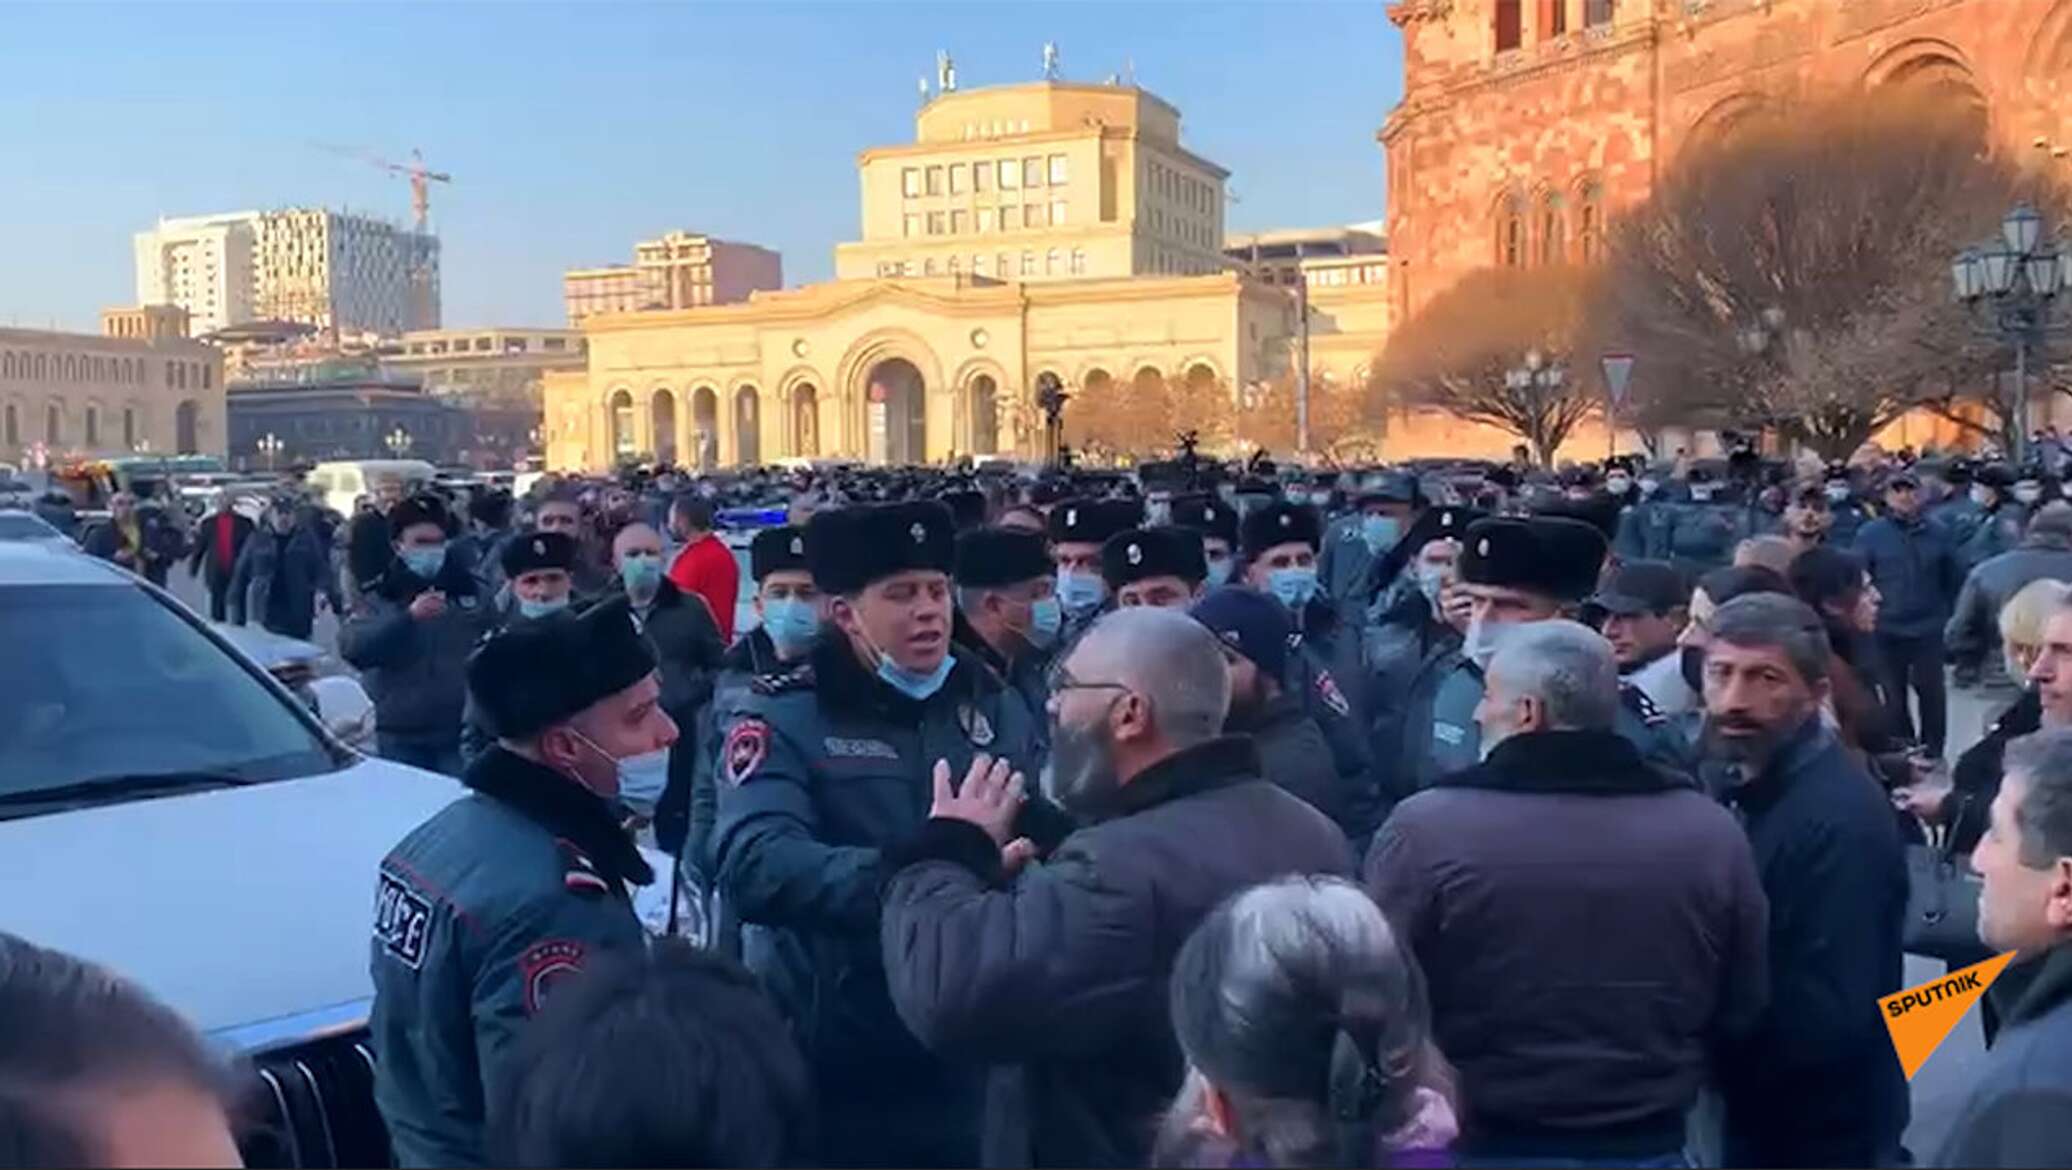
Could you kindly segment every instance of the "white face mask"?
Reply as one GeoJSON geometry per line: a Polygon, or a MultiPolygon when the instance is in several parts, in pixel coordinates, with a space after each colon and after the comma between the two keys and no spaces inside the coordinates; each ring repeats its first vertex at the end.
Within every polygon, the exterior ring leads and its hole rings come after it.
{"type": "Polygon", "coordinates": [[[2042,495],[2042,490],[2040,486],[2018,486],[2013,489],[2014,498],[2019,502],[2025,504],[2032,504],[2038,501],[2042,495]]]}
{"type": "Polygon", "coordinates": [[[1993,491],[1990,487],[1980,484],[1974,484],[1970,489],[1969,495],[1971,500],[1982,507],[1991,505],[1994,497],[1993,491]]]}
{"type": "Polygon", "coordinates": [[[1471,619],[1463,641],[1462,654],[1480,669],[1486,670],[1497,651],[1504,625],[1490,626],[1480,616],[1471,619]]]}
{"type": "Polygon", "coordinates": [[[1415,565],[1415,577],[1419,588],[1428,601],[1435,619],[1439,613],[1441,595],[1444,587],[1452,575],[1452,567],[1445,564],[1420,562],[1415,565]]]}

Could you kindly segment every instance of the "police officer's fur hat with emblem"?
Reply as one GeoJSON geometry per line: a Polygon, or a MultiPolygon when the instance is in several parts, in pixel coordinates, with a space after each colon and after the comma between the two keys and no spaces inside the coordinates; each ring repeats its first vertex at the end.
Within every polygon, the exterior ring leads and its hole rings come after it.
{"type": "Polygon", "coordinates": [[[874,582],[903,571],[928,569],[949,574],[954,566],[954,526],[948,509],[934,501],[910,501],[857,506],[816,513],[806,527],[805,554],[815,585],[823,592],[839,595],[853,595],[874,582]]]}
{"type": "Polygon", "coordinates": [[[1580,601],[1594,591],[1608,547],[1602,532],[1587,522],[1561,517],[1536,516],[1528,519],[1496,518],[1482,520],[1466,528],[1459,568],[1465,583],[1511,587],[1543,594],[1565,601],[1580,601]]]}
{"type": "Polygon", "coordinates": [[[1440,539],[1463,540],[1468,527],[1487,516],[1483,511],[1459,505],[1446,505],[1427,509],[1413,522],[1401,540],[1385,552],[1374,571],[1374,580],[1385,583],[1393,580],[1414,557],[1430,542],[1440,539]]]}
{"type": "Polygon", "coordinates": [[[450,511],[438,497],[427,494],[418,494],[406,498],[396,503],[387,516],[392,536],[399,537],[408,528],[424,524],[435,525],[450,536],[455,529],[450,511]]]}
{"type": "Polygon", "coordinates": [[[1060,501],[1053,506],[1048,518],[1048,537],[1055,543],[1086,543],[1101,544],[1118,532],[1137,526],[1143,519],[1142,504],[1137,500],[1105,499],[1077,497],[1060,501]]]}
{"type": "Polygon", "coordinates": [[[1178,577],[1192,585],[1199,585],[1207,577],[1206,560],[1201,535],[1195,530],[1169,526],[1125,530],[1110,537],[1101,548],[1101,572],[1111,591],[1145,579],[1168,576],[1178,577]]]}
{"type": "Polygon", "coordinates": [[[545,569],[574,570],[577,554],[577,542],[567,534],[558,532],[530,532],[517,534],[505,543],[499,557],[500,566],[506,578],[515,578],[523,573],[545,569]]]}
{"type": "Polygon", "coordinates": [[[987,589],[1013,585],[1049,575],[1055,570],[1043,535],[1023,530],[998,527],[979,527],[960,533],[956,540],[953,578],[960,587],[987,589]]]}
{"type": "Polygon", "coordinates": [[[1279,545],[1296,542],[1305,543],[1315,552],[1321,545],[1323,521],[1314,507],[1274,501],[1247,514],[1242,523],[1242,551],[1247,558],[1256,558],[1266,550],[1279,545]]]}
{"type": "Polygon", "coordinates": [[[578,615],[565,612],[519,624],[486,640],[470,657],[466,665],[467,685],[488,730],[499,738],[523,739],[570,717],[605,698],[631,687],[656,669],[655,655],[634,623],[628,603],[623,597],[606,601],[578,615]]]}
{"type": "Polygon", "coordinates": [[[1175,497],[1171,503],[1171,523],[1177,526],[1195,529],[1206,536],[1220,539],[1232,545],[1238,543],[1238,516],[1235,510],[1218,495],[1211,493],[1194,493],[1175,497]]]}
{"type": "Polygon", "coordinates": [[[760,583],[774,571],[807,571],[806,530],[803,526],[786,525],[763,529],[752,538],[750,552],[751,577],[760,583]]]}

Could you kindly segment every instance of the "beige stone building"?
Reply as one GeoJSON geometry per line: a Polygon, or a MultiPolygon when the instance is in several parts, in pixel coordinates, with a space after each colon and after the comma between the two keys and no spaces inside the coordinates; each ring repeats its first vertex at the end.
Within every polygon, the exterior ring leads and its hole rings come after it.
{"type": "Polygon", "coordinates": [[[23,466],[75,456],[128,454],[138,452],[225,454],[226,434],[222,356],[213,347],[181,337],[174,327],[184,325],[184,313],[161,306],[105,311],[103,335],[0,328],[0,460],[23,466]]]}
{"type": "Polygon", "coordinates": [[[744,301],[752,291],[782,288],[782,268],[779,253],[755,245],[721,240],[702,234],[678,231],[636,244],[634,264],[567,271],[564,277],[564,301],[570,326],[579,326],[585,318],[604,313],[690,308],[744,301]]]}
{"type": "MultiPolygon", "coordinates": [[[[1298,335],[1298,297],[1252,278],[1222,254],[1225,171],[1181,146],[1177,110],[1135,86],[1046,82],[942,94],[920,109],[914,144],[868,149],[859,156],[862,239],[837,246],[835,280],[793,290],[753,293],[745,303],[670,311],[605,314],[585,319],[588,370],[545,377],[548,466],[573,470],[653,457],[704,466],[835,456],[896,463],[1000,452],[1035,455],[1044,436],[1034,394],[1047,377],[1074,395],[1124,393],[1145,376],[1212,380],[1235,389],[1288,371],[1298,335]]],[[[1348,283],[1312,298],[1312,368],[1332,378],[1354,378],[1377,349],[1388,323],[1386,288],[1348,283]]]]}

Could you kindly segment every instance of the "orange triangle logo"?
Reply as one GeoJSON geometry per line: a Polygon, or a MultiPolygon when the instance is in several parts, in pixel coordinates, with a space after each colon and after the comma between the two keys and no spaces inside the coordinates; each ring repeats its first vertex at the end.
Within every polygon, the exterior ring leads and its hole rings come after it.
{"type": "Polygon", "coordinates": [[[2011,951],[1950,973],[1945,976],[1879,999],[1885,1022],[1907,1078],[1911,1078],[2016,955],[2011,951]]]}

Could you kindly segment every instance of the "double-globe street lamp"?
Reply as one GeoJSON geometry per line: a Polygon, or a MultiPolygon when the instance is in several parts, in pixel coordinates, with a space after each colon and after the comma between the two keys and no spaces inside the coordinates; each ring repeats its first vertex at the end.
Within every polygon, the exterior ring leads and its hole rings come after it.
{"type": "Polygon", "coordinates": [[[1986,322],[1981,334],[2011,345],[2015,352],[2014,457],[2017,465],[2027,460],[2029,422],[2027,376],[2031,348],[2040,349],[2049,335],[2063,329],[2051,323],[2053,311],[2072,284],[2072,251],[2053,241],[2039,212],[2026,204],[2015,207],[2003,220],[2000,236],[1961,253],[1951,264],[1955,295],[1960,302],[1978,309],[1986,322]]]}
{"type": "Polygon", "coordinates": [[[267,460],[268,472],[276,470],[277,457],[286,445],[275,433],[268,432],[256,441],[255,445],[257,449],[267,460]]]}
{"type": "Polygon", "coordinates": [[[399,425],[385,437],[385,445],[394,457],[401,458],[411,448],[413,441],[412,436],[399,425]]]}

